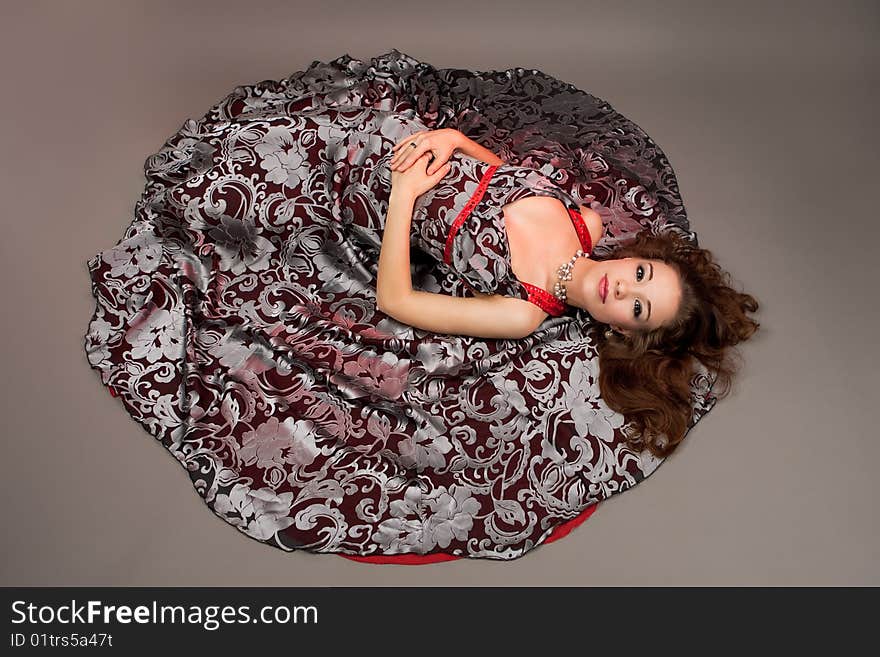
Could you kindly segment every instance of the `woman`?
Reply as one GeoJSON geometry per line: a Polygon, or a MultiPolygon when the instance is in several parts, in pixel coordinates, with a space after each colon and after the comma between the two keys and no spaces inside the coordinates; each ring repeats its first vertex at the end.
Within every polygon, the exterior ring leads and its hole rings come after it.
{"type": "MultiPolygon", "coordinates": [[[[398,245],[392,241],[402,236],[386,228],[383,248],[385,271],[380,260],[379,277],[403,280],[398,289],[388,282],[389,313],[422,329],[471,331],[490,336],[533,332],[547,316],[567,304],[584,310],[596,321],[607,325],[600,348],[600,387],[605,403],[635,422],[637,439],[632,444],[646,447],[659,456],[669,455],[685,436],[691,408],[689,396],[690,358],[695,357],[721,378],[718,388],[727,392],[736,368],[730,348],[752,336],[760,325],[746,314],[759,308],[753,296],[736,292],[708,250],[700,249],[671,232],[652,236],[643,232],[602,260],[591,260],[579,246],[576,231],[572,231],[564,209],[550,197],[533,196],[505,206],[503,228],[509,240],[511,260],[522,264],[512,268],[518,280],[554,281],[553,287],[540,288],[525,301],[488,294],[470,313],[467,303],[438,301],[435,295],[421,295],[419,302],[393,303],[411,295],[406,258],[392,259],[398,245]],[[568,240],[554,234],[560,224],[568,240]],[[565,262],[566,255],[575,252],[570,261],[565,262]]],[[[493,166],[503,164],[500,158],[454,129],[416,132],[395,144],[390,162],[393,184],[404,199],[411,199],[430,190],[449,169],[448,159],[458,150],[493,166]]],[[[601,215],[580,205],[581,213],[567,213],[576,219],[583,214],[592,244],[602,237],[601,215]]]]}
{"type": "Polygon", "coordinates": [[[688,428],[713,407],[715,374],[700,362],[671,368],[665,358],[685,358],[666,343],[684,335],[694,356],[710,356],[728,344],[729,307],[705,305],[708,266],[695,251],[654,248],[646,275],[641,252],[622,252],[640,262],[604,258],[642,229],[692,242],[669,162],[643,132],[604,103],[536,71],[479,72],[436,68],[393,50],[366,63],[346,55],[279,80],[238,87],[198,120],[189,119],[145,164],[147,186],[122,240],[88,260],[96,308],[85,338],[88,361],[126,410],[174,455],[214,513],[255,539],[277,547],[356,555],[444,555],[512,560],[550,539],[554,530],[649,476],[664,459],[657,439],[641,429],[668,426],[650,414],[683,407],[676,395],[687,390],[688,428]],[[393,145],[416,151],[429,145],[435,158],[430,173],[424,152],[399,171],[393,145]],[[474,135],[454,158],[443,127],[474,135]],[[560,276],[570,306],[554,296],[555,268],[570,263],[571,275],[560,276]],[[608,322],[629,335],[604,338],[599,322],[608,322]],[[662,372],[663,388],[652,391],[646,374],[662,372]],[[534,239],[535,216],[552,228],[534,239]],[[642,395],[671,395],[671,402],[648,403],[642,395]],[[632,408],[632,419],[608,407],[632,408]],[[673,269],[683,284],[673,289],[673,269]]]}

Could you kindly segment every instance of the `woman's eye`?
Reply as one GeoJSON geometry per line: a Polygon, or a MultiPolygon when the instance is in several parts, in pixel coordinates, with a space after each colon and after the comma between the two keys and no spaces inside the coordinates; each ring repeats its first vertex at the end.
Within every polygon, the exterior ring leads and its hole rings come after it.
{"type": "Polygon", "coordinates": [[[640,316],[642,308],[639,300],[634,301],[634,315],[637,319],[640,316]]]}
{"type": "Polygon", "coordinates": [[[637,281],[641,281],[643,279],[644,275],[644,267],[640,264],[637,268],[637,281]]]}

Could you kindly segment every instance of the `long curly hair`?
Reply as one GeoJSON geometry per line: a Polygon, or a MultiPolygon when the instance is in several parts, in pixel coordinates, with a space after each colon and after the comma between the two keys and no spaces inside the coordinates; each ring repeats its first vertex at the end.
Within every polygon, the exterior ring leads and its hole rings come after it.
{"type": "Polygon", "coordinates": [[[697,246],[673,231],[654,234],[643,230],[632,240],[617,246],[604,259],[635,257],[665,262],[677,272],[682,288],[681,302],[676,317],[657,329],[634,331],[627,337],[614,332],[606,336],[607,326],[597,323],[595,336],[599,357],[599,385],[602,398],[609,408],[623,414],[634,430],[627,435],[627,443],[637,451],[647,448],[656,456],[669,456],[685,437],[693,411],[690,386],[697,358],[715,378],[711,393],[718,399],[725,397],[730,391],[733,378],[740,368],[742,356],[732,347],[752,336],[761,325],[746,315],[758,311],[759,304],[753,296],[731,289],[729,275],[719,267],[710,251],[697,246]]]}

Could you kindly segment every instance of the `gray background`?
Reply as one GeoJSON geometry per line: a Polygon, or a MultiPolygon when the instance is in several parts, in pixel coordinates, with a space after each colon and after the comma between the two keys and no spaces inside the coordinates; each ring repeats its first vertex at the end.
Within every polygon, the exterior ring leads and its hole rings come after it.
{"type": "Polygon", "coordinates": [[[331,2],[4,2],[0,4],[2,85],[3,321],[3,546],[0,585],[64,585],[837,585],[880,584],[878,513],[877,349],[872,337],[878,329],[877,202],[878,6],[876,2],[506,2],[331,2]],[[94,308],[85,261],[120,239],[143,187],[143,162],[189,117],[197,118],[238,85],[279,78],[346,53],[365,60],[393,47],[433,66],[478,69],[537,68],[605,99],[644,128],[666,152],[676,170],[692,226],[740,286],[762,302],[760,336],[744,345],[745,367],[733,391],[689,435],[683,447],[644,483],[606,502],[572,534],[512,562],[473,560],[422,566],[380,566],[355,563],[335,555],[287,553],[252,540],[211,513],[175,460],[112,399],[86,360],[82,340],[94,308]]]}

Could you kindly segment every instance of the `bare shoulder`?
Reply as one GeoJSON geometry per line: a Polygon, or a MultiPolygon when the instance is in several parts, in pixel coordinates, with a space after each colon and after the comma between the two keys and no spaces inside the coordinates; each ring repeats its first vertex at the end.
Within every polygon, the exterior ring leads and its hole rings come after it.
{"type": "Polygon", "coordinates": [[[580,208],[582,216],[590,234],[591,242],[594,245],[601,239],[604,233],[604,228],[601,216],[598,212],[581,204],[580,208]]]}

